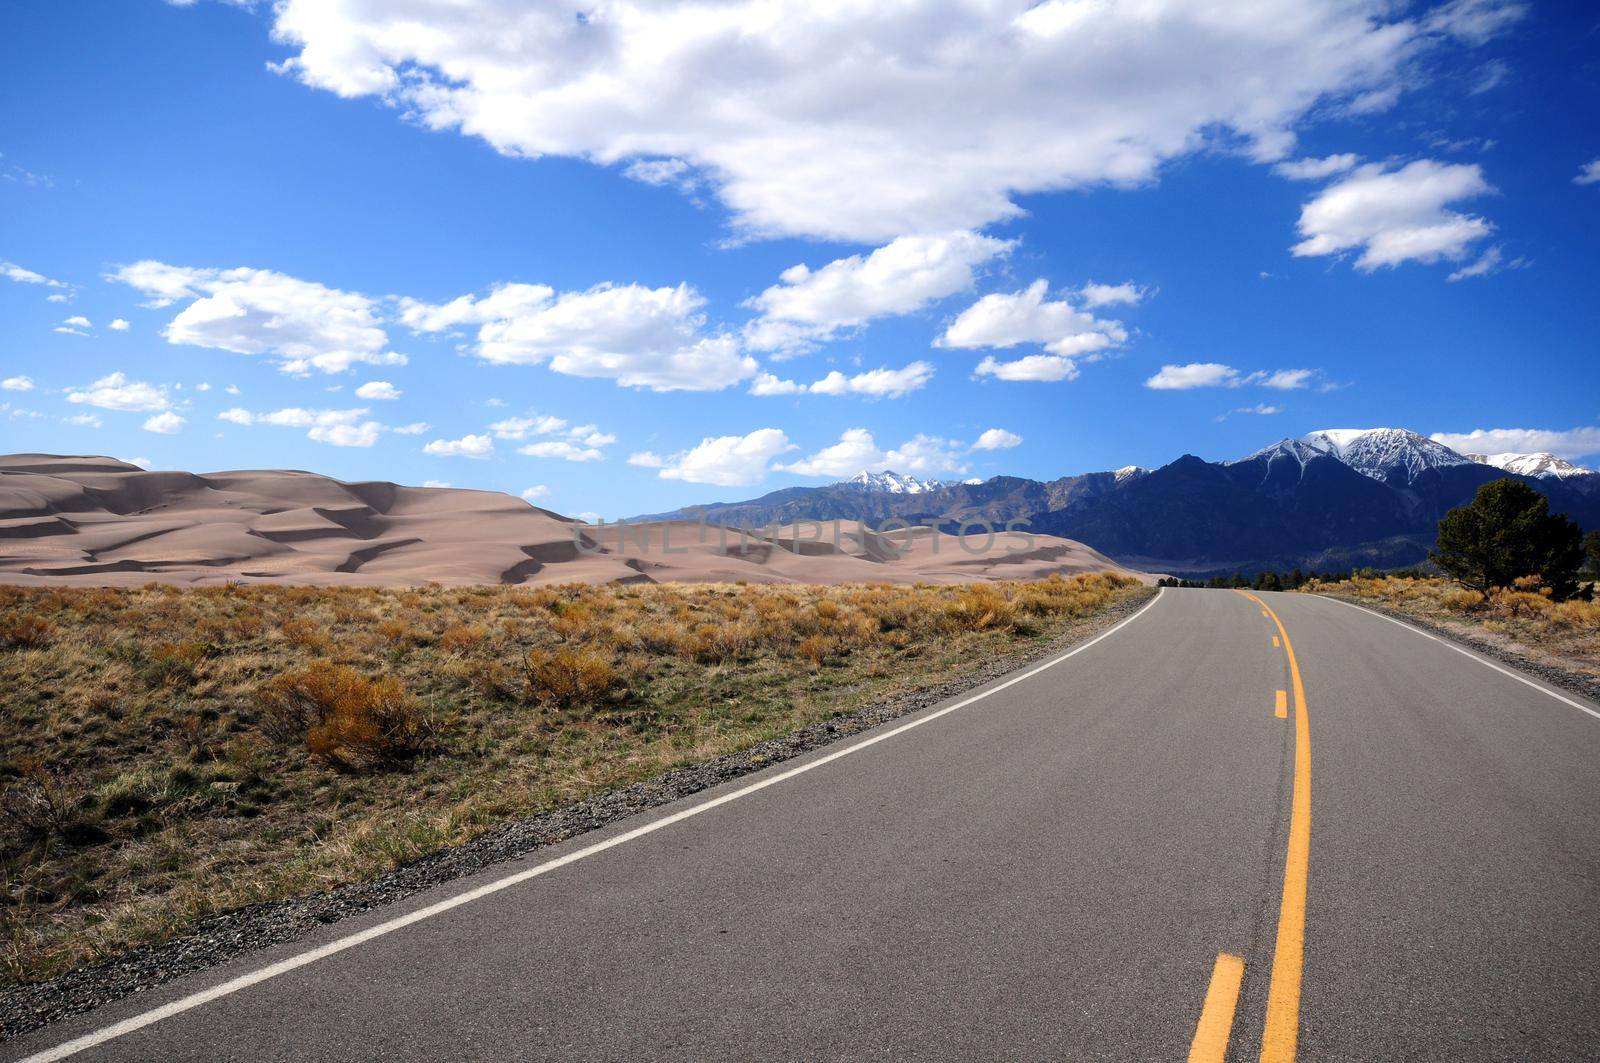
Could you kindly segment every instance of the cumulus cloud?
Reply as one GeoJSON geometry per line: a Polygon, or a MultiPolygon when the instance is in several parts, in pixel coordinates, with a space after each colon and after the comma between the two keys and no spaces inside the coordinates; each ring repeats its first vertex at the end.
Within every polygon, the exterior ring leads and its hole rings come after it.
{"type": "Polygon", "coordinates": [[[1565,430],[1514,428],[1477,429],[1464,433],[1433,433],[1431,439],[1459,452],[1492,454],[1546,452],[1570,460],[1575,460],[1600,453],[1600,427],[1579,427],[1565,430]]]}
{"type": "Polygon", "coordinates": [[[84,404],[115,411],[157,411],[166,409],[171,403],[165,387],[131,379],[120,371],[109,374],[82,388],[69,390],[67,400],[72,403],[84,404]]]}
{"type": "Polygon", "coordinates": [[[754,396],[777,396],[804,393],[836,396],[856,395],[874,398],[898,398],[924,387],[934,377],[935,367],[928,362],[916,361],[900,369],[880,368],[851,375],[835,370],[809,385],[804,385],[766,373],[759,375],[748,390],[754,396]]]}
{"type": "Polygon", "coordinates": [[[220,413],[217,419],[243,426],[256,424],[307,429],[307,437],[313,441],[336,446],[367,448],[375,445],[384,431],[405,431],[400,429],[389,429],[380,422],[367,418],[368,408],[336,409],[313,409],[294,407],[256,414],[236,406],[220,413]]]}
{"type": "Polygon", "coordinates": [[[1145,387],[1157,390],[1184,390],[1209,387],[1234,386],[1240,378],[1236,369],[1221,363],[1190,363],[1183,365],[1163,365],[1157,373],[1146,380],[1145,387]]]}
{"type": "Polygon", "coordinates": [[[1583,165],[1578,175],[1573,179],[1574,183],[1582,186],[1600,183],[1600,157],[1583,165]]]}
{"type": "Polygon", "coordinates": [[[1294,180],[1320,180],[1351,170],[1359,161],[1359,156],[1353,153],[1335,154],[1320,158],[1305,158],[1280,162],[1272,167],[1275,173],[1294,180]]]}
{"type": "Polygon", "coordinates": [[[440,439],[429,442],[423,449],[425,453],[436,456],[449,457],[463,457],[475,459],[486,459],[494,453],[494,443],[490,436],[481,434],[469,434],[457,439],[440,439]]]}
{"type": "Polygon", "coordinates": [[[110,322],[108,327],[114,331],[127,331],[130,327],[130,322],[122,318],[115,318],[110,322]]]}
{"type": "Polygon", "coordinates": [[[693,448],[666,457],[649,452],[634,454],[628,460],[631,465],[657,469],[660,478],[721,486],[746,486],[760,483],[765,477],[773,459],[794,448],[785,433],[776,428],[762,428],[742,436],[734,435],[706,438],[693,448]]]}
{"type": "Polygon", "coordinates": [[[962,231],[932,235],[902,236],[868,254],[837,259],[814,270],[801,263],[780,273],[780,282],[744,303],[761,314],[745,328],[746,343],[754,349],[793,353],[880,317],[910,314],[936,301],[972,288],[977,267],[1008,252],[1016,243],[962,231]]]}
{"type": "Polygon", "coordinates": [[[1296,125],[1314,109],[1381,107],[1398,96],[1403,68],[1423,49],[1492,36],[1509,20],[1510,3],[1456,1],[1423,22],[1380,0],[1322,3],[1282,0],[1243,5],[1177,0],[1161,4],[1106,4],[1061,0],[884,5],[741,0],[689,8],[624,0],[584,11],[490,0],[389,0],[285,0],[274,7],[274,37],[297,52],[277,68],[311,86],[347,97],[378,97],[432,129],[457,129],[517,158],[556,155],[627,167],[637,179],[680,184],[701,179],[716,191],[743,232],[879,241],[910,233],[972,229],[1021,213],[1014,195],[1065,188],[1149,181],[1165,161],[1221,143],[1270,162],[1290,150],[1296,125]]]}
{"type": "Polygon", "coordinates": [[[572,426],[564,419],[547,415],[511,417],[490,425],[488,430],[496,439],[521,441],[535,437],[557,437],[540,439],[518,448],[518,453],[532,457],[555,458],[578,462],[600,460],[604,457],[602,449],[616,441],[615,435],[601,431],[595,423],[572,426]]]}
{"type": "Polygon", "coordinates": [[[841,433],[838,441],[805,458],[775,468],[802,476],[844,478],[866,469],[883,468],[903,473],[923,476],[967,471],[964,456],[968,448],[948,439],[919,433],[899,446],[888,450],[880,449],[871,432],[864,428],[851,428],[841,433]]]}
{"type": "Polygon", "coordinates": [[[1079,374],[1076,362],[1072,358],[1058,355],[1041,355],[1035,354],[1008,361],[1001,361],[992,356],[986,356],[973,371],[979,377],[992,376],[998,379],[1015,382],[1052,382],[1076,379],[1079,374]]]}
{"type": "Polygon", "coordinates": [[[173,434],[178,432],[186,422],[185,418],[172,411],[168,411],[153,416],[147,419],[142,426],[144,430],[160,434],[173,434]]]}
{"type": "Polygon", "coordinates": [[[486,361],[501,364],[547,364],[554,371],[572,376],[610,379],[623,386],[662,391],[723,389],[756,374],[757,362],[740,351],[736,336],[705,331],[704,298],[687,284],[653,289],[637,285],[602,285],[580,292],[558,294],[545,285],[505,284],[480,297],[465,295],[443,305],[402,299],[400,321],[417,332],[436,332],[464,325],[478,325],[475,353],[486,361]]]}
{"type": "Polygon", "coordinates": [[[1494,192],[1477,164],[1447,164],[1432,160],[1418,160],[1392,172],[1379,162],[1359,167],[1325,189],[1303,207],[1297,228],[1303,239],[1291,249],[1295,256],[1321,256],[1361,250],[1354,264],[1363,271],[1395,266],[1408,261],[1431,262],[1460,259],[1471,245],[1493,231],[1493,225],[1483,218],[1447,209],[1448,205],[1494,192]]]}
{"type": "Polygon", "coordinates": [[[32,378],[26,375],[16,375],[0,380],[0,389],[15,391],[28,391],[34,388],[35,384],[32,378]]]}
{"type": "Polygon", "coordinates": [[[360,398],[373,401],[384,400],[396,400],[402,397],[403,391],[388,381],[375,380],[364,383],[356,389],[355,394],[360,398]]]}
{"type": "Polygon", "coordinates": [[[98,415],[87,413],[80,413],[63,418],[64,423],[80,427],[99,428],[103,426],[103,421],[98,415]]]}
{"type": "MultiPolygon", "coordinates": [[[[532,457],[553,458],[574,462],[582,462],[603,460],[603,453],[599,448],[568,440],[545,440],[520,446],[517,453],[532,457]]],[[[606,436],[608,442],[615,437],[606,436]]]]}
{"type": "Polygon", "coordinates": [[[972,450],[997,450],[1013,448],[1021,444],[1024,440],[1020,435],[1001,428],[991,428],[983,432],[973,444],[972,450]]]}
{"type": "Polygon", "coordinates": [[[300,376],[314,370],[329,373],[344,372],[354,364],[403,365],[406,356],[387,350],[389,337],[381,325],[380,306],[371,298],[268,270],[248,268],[222,269],[180,267],[146,259],[117,269],[109,278],[133,286],[151,297],[150,306],[162,307],[189,300],[161,333],[170,343],[225,350],[241,354],[274,356],[283,371],[300,376]]]}
{"type": "Polygon", "coordinates": [[[519,496],[524,500],[532,503],[538,500],[546,498],[550,495],[551,491],[548,485],[538,484],[524,489],[519,496]]]}
{"type": "MultiPolygon", "coordinates": [[[[1046,352],[1004,362],[990,355],[977,366],[975,374],[1013,381],[1055,381],[1075,379],[1079,372],[1075,359],[1120,345],[1128,339],[1126,330],[1119,321],[1101,319],[1075,306],[1068,298],[1048,299],[1048,282],[1041,279],[1019,292],[987,294],[963,311],[934,343],[945,348],[976,348],[1009,349],[1022,344],[1041,344],[1046,352]]],[[[1113,286],[1090,284],[1080,291],[1080,298],[1093,305],[1136,302],[1144,293],[1130,284],[1113,286]]]]}
{"type": "Polygon", "coordinates": [[[491,424],[490,429],[496,438],[511,440],[521,440],[531,435],[543,435],[561,431],[568,427],[568,422],[564,419],[552,416],[536,416],[532,417],[513,417],[491,424]]]}
{"type": "Polygon", "coordinates": [[[1088,282],[1076,292],[1086,307],[1093,308],[1110,305],[1137,305],[1147,294],[1146,290],[1130,281],[1115,285],[1088,282]]]}

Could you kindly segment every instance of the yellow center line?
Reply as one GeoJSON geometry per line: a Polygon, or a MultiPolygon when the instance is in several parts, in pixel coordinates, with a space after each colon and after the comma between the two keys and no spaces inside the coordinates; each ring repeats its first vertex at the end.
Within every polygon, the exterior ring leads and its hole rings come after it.
{"type": "Polygon", "coordinates": [[[1311,760],[1308,716],[1304,685],[1291,641],[1278,615],[1257,596],[1240,591],[1261,606],[1277,626],[1288,660],[1295,705],[1295,765],[1284,881],[1260,1057],[1263,1063],[1292,1063],[1296,1053],[1303,968],[1304,939],[1311,819],[1311,760]]]}
{"type": "Polygon", "coordinates": [[[1224,1060],[1239,995],[1245,965],[1242,958],[1221,952],[1216,960],[1200,1018],[1188,1057],[1189,1063],[1220,1063],[1224,1060]]]}
{"type": "Polygon", "coordinates": [[[1287,714],[1287,691],[1280,689],[1276,691],[1275,704],[1275,715],[1279,718],[1286,718],[1287,714]]]}
{"type": "Polygon", "coordinates": [[[1276,635],[1272,635],[1272,644],[1274,648],[1280,648],[1281,644],[1279,637],[1276,635]]]}

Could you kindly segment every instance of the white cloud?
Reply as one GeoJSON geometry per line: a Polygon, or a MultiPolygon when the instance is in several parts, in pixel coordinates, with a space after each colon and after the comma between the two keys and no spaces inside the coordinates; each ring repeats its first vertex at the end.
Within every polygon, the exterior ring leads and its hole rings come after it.
{"type": "Polygon", "coordinates": [[[74,414],[64,418],[64,423],[80,427],[99,428],[103,426],[103,421],[98,415],[87,413],[74,414]]]}
{"type": "Polygon", "coordinates": [[[9,261],[0,261],[0,276],[16,283],[36,284],[54,288],[67,288],[65,283],[48,277],[9,261]]]}
{"type": "Polygon", "coordinates": [[[151,306],[167,306],[184,299],[191,300],[162,331],[168,342],[278,358],[281,370],[300,376],[314,370],[330,373],[347,371],[353,364],[403,365],[406,356],[387,350],[388,340],[375,299],[267,270],[247,268],[219,269],[179,267],[148,260],[119,268],[110,278],[130,285],[152,296],[151,306]]]}
{"type": "Polygon", "coordinates": [[[773,428],[762,428],[741,436],[707,437],[691,449],[666,457],[646,452],[629,457],[629,464],[658,469],[660,478],[721,486],[746,486],[759,483],[765,477],[773,458],[794,448],[783,431],[773,428]]]}
{"type": "Polygon", "coordinates": [[[206,382],[201,382],[195,385],[195,390],[199,392],[209,392],[211,389],[211,385],[206,382]]]}
{"type": "MultiPolygon", "coordinates": [[[[1047,300],[1048,282],[1040,279],[1021,292],[987,294],[963,311],[936,342],[936,346],[955,348],[989,348],[1008,349],[1021,344],[1041,343],[1049,354],[1067,359],[1111,348],[1126,341],[1128,335],[1120,322],[1100,319],[1073,306],[1067,299],[1047,300]]],[[[1063,372],[1047,379],[1070,379],[1076,372],[1063,372]]],[[[1036,376],[1007,377],[995,370],[1003,379],[1044,379],[1036,376]]],[[[991,372],[980,366],[979,373],[991,372]]]]}
{"type": "Polygon", "coordinates": [[[1246,383],[1255,383],[1265,387],[1283,390],[1293,390],[1307,387],[1317,374],[1317,370],[1299,368],[1278,370],[1270,373],[1256,372],[1246,379],[1246,383]]]}
{"type": "Polygon", "coordinates": [[[1517,0],[1452,0],[1431,10],[1423,22],[1429,32],[1452,35],[1475,47],[1485,43],[1525,16],[1529,6],[1517,0]]]}
{"type": "Polygon", "coordinates": [[[652,159],[635,161],[624,170],[625,176],[644,183],[659,186],[673,186],[685,191],[693,190],[699,183],[693,172],[693,168],[681,159],[652,159]]]}
{"type": "Polygon", "coordinates": [[[153,416],[147,419],[142,426],[144,430],[160,434],[173,434],[179,431],[186,422],[185,418],[172,411],[167,411],[153,416]]]}
{"type": "Polygon", "coordinates": [[[1253,406],[1235,408],[1217,418],[1220,421],[1231,415],[1261,415],[1266,416],[1279,414],[1283,411],[1283,407],[1265,403],[1259,403],[1253,406]]]}
{"type": "Polygon", "coordinates": [[[129,463],[145,470],[149,470],[153,465],[152,459],[146,457],[134,457],[125,460],[129,463]]]}
{"type": "Polygon", "coordinates": [[[974,370],[976,376],[993,376],[998,379],[1016,382],[1053,382],[1076,379],[1079,374],[1076,362],[1072,358],[1056,355],[1040,355],[1036,354],[1005,362],[1000,361],[992,356],[985,357],[974,370]]]}
{"type": "Polygon", "coordinates": [[[384,426],[374,421],[365,421],[358,424],[341,424],[319,425],[310,428],[307,434],[311,440],[335,446],[354,447],[370,447],[376,444],[384,426]]]}
{"type": "Polygon", "coordinates": [[[975,268],[1009,251],[1015,244],[964,230],[933,235],[900,237],[868,254],[837,259],[815,270],[799,263],[780,274],[780,282],[743,304],[761,314],[745,328],[746,342],[754,349],[794,353],[810,345],[835,338],[840,332],[861,327],[875,318],[909,314],[936,301],[972,288],[975,268]]]}
{"type": "Polygon", "coordinates": [[[1349,171],[1359,162],[1359,156],[1352,153],[1330,155],[1322,158],[1304,158],[1296,160],[1286,160],[1275,165],[1273,171],[1282,176],[1295,180],[1318,180],[1349,171]]]}
{"type": "Polygon", "coordinates": [[[750,394],[758,396],[788,395],[804,392],[829,396],[858,395],[874,398],[898,398],[924,387],[934,376],[935,366],[923,361],[916,361],[900,369],[880,368],[851,375],[835,370],[808,386],[802,385],[764,373],[758,377],[749,390],[750,394]]]}
{"type": "Polygon", "coordinates": [[[549,486],[541,484],[528,487],[521,492],[519,496],[524,500],[531,503],[549,496],[551,492],[549,486]]]}
{"type": "Polygon", "coordinates": [[[531,417],[513,417],[491,424],[490,429],[497,439],[521,440],[531,435],[543,435],[558,432],[567,428],[568,422],[564,419],[552,416],[543,415],[531,417]]]}
{"type": "Polygon", "coordinates": [[[1459,452],[1492,454],[1512,452],[1519,453],[1547,452],[1566,459],[1575,460],[1600,453],[1600,427],[1580,427],[1567,430],[1554,430],[1515,428],[1478,429],[1465,433],[1433,433],[1431,439],[1459,452]]]}
{"type": "Polygon", "coordinates": [[[1021,444],[1024,440],[1020,435],[1001,428],[992,428],[983,432],[973,444],[972,450],[997,450],[1013,448],[1021,444]]]}
{"type": "Polygon", "coordinates": [[[102,377],[87,387],[68,391],[67,400],[72,403],[84,404],[110,410],[125,411],[155,411],[167,409],[170,403],[165,387],[131,380],[121,371],[102,377]]]}
{"type": "Polygon", "coordinates": [[[393,427],[388,429],[396,434],[405,435],[418,435],[428,431],[431,426],[428,422],[419,422],[421,421],[393,427]]]}
{"type": "Polygon", "coordinates": [[[485,459],[491,456],[494,450],[493,440],[487,435],[469,434],[459,439],[451,440],[443,439],[435,440],[425,445],[423,449],[425,453],[436,456],[451,457],[464,457],[476,459],[485,459]]]}
{"type": "Polygon", "coordinates": [[[224,389],[225,393],[232,395],[239,395],[241,392],[237,385],[229,384],[224,389]]]}
{"type": "Polygon", "coordinates": [[[1090,282],[1081,287],[1077,293],[1086,307],[1093,308],[1110,305],[1137,305],[1148,294],[1146,290],[1130,281],[1115,285],[1090,282]]]}
{"type": "Polygon", "coordinates": [[[1494,245],[1485,249],[1481,255],[1471,263],[1450,273],[1446,279],[1450,282],[1457,282],[1464,279],[1493,275],[1506,270],[1516,270],[1528,268],[1532,263],[1526,258],[1521,256],[1508,260],[1504,259],[1503,246],[1494,245]]]}
{"type": "Polygon", "coordinates": [[[368,400],[396,400],[402,397],[403,392],[390,382],[376,380],[364,383],[356,389],[355,394],[360,398],[368,400]]]}
{"type": "Polygon", "coordinates": [[[1163,365],[1157,373],[1146,380],[1145,387],[1157,390],[1184,390],[1208,387],[1235,386],[1239,379],[1239,371],[1221,363],[1192,363],[1183,365],[1163,365]]]}
{"type": "Polygon", "coordinates": [[[871,432],[862,427],[844,430],[837,442],[803,459],[775,468],[802,476],[844,478],[866,469],[891,469],[898,472],[923,476],[967,471],[963,458],[966,448],[951,440],[919,433],[900,446],[886,451],[879,448],[871,432]]]}
{"type": "Polygon", "coordinates": [[[109,324],[109,329],[116,331],[127,331],[130,327],[130,323],[126,319],[120,318],[115,318],[109,324]]]}
{"type": "Polygon", "coordinates": [[[0,389],[15,391],[31,391],[35,386],[33,379],[26,375],[17,375],[0,380],[0,389]]]}
{"type": "Polygon", "coordinates": [[[502,364],[548,364],[552,370],[571,376],[611,379],[622,385],[659,391],[723,389],[757,373],[757,362],[740,352],[737,339],[726,333],[705,333],[704,298],[689,285],[651,289],[638,285],[601,285],[582,292],[556,293],[544,285],[506,284],[479,298],[468,295],[437,305],[402,299],[401,321],[418,332],[435,332],[467,324],[479,324],[475,352],[486,361],[502,364]]]}
{"type": "Polygon", "coordinates": [[[217,415],[220,420],[244,426],[256,424],[308,429],[307,436],[311,440],[329,445],[351,447],[370,447],[375,445],[384,431],[406,431],[402,429],[389,429],[382,423],[365,418],[369,411],[365,408],[341,409],[311,409],[295,407],[257,414],[236,406],[217,415]]]}
{"type": "Polygon", "coordinates": [[[453,485],[448,481],[432,479],[424,481],[421,486],[428,488],[449,488],[453,485]]]}
{"type": "Polygon", "coordinates": [[[311,86],[346,97],[377,96],[429,127],[483,138],[504,154],[529,158],[552,154],[629,167],[633,177],[683,183],[699,177],[715,190],[743,232],[880,241],[911,233],[972,229],[1021,213],[1013,195],[1101,184],[1124,186],[1151,180],[1165,161],[1222,144],[1271,161],[1293,146],[1293,129],[1308,113],[1352,105],[1378,107],[1398,94],[1403,69],[1422,49],[1492,31],[1493,17],[1463,10],[1433,19],[1431,35],[1399,5],[1376,1],[1267,0],[1247,5],[1186,0],[1119,4],[1074,0],[888,5],[739,0],[690,7],[617,0],[575,17],[571,8],[490,0],[285,0],[274,7],[274,37],[298,52],[277,68],[311,86]]]}
{"type": "Polygon", "coordinates": [[[1578,175],[1573,179],[1575,184],[1582,186],[1600,183],[1600,157],[1583,165],[1578,175]]]}
{"type": "Polygon", "coordinates": [[[1362,249],[1354,265],[1366,272],[1411,261],[1431,262],[1462,257],[1472,243],[1488,235],[1494,226],[1483,218],[1446,209],[1449,204],[1494,192],[1477,164],[1448,164],[1420,159],[1392,172],[1379,163],[1363,165],[1322,191],[1303,207],[1297,227],[1303,239],[1291,249],[1296,256],[1321,256],[1362,249]]]}
{"type": "Polygon", "coordinates": [[[518,453],[528,456],[544,458],[555,458],[575,462],[582,462],[603,460],[602,450],[592,447],[587,447],[564,440],[547,440],[534,443],[530,443],[518,448],[518,453]]]}

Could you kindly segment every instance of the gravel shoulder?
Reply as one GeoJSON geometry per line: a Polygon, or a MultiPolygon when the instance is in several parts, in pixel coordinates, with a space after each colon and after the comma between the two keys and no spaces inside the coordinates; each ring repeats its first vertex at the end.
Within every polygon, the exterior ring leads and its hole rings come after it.
{"type": "Polygon", "coordinates": [[[973,670],[915,694],[885,701],[707,761],[671,770],[647,782],[619,788],[555,811],[511,822],[464,845],[448,848],[376,878],[327,891],[238,909],[207,920],[192,933],[156,946],[134,949],[109,962],[77,969],[51,980],[0,988],[0,1041],[13,1038],[56,1021],[272,945],[294,941],[317,928],[388,905],[437,885],[458,879],[863,732],[984,685],[1033,662],[1053,656],[1123,620],[1151,600],[1154,587],[1133,592],[1093,616],[1074,621],[1054,639],[1019,652],[996,657],[973,670]]]}

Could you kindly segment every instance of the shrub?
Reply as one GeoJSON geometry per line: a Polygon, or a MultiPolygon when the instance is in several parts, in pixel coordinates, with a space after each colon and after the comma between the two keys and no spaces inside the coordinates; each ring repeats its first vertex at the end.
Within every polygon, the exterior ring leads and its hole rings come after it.
{"type": "Polygon", "coordinates": [[[568,648],[560,648],[552,651],[535,649],[529,652],[525,662],[525,678],[526,688],[531,699],[567,711],[585,709],[607,700],[613,700],[626,691],[612,660],[592,650],[568,648]]]}
{"type": "Polygon", "coordinates": [[[447,629],[439,636],[438,647],[445,652],[460,654],[469,653],[482,643],[488,634],[487,628],[480,625],[459,625],[447,629]]]}
{"type": "Polygon", "coordinates": [[[344,770],[363,771],[409,758],[420,752],[432,732],[427,719],[414,699],[397,680],[391,678],[369,679],[350,668],[319,660],[300,670],[279,675],[263,686],[256,695],[263,711],[263,731],[282,742],[302,737],[309,751],[344,770]]]}
{"type": "Polygon", "coordinates": [[[325,628],[313,621],[301,618],[291,618],[282,623],[281,630],[285,637],[294,645],[314,653],[326,653],[331,646],[331,641],[325,628]]]}
{"type": "Polygon", "coordinates": [[[0,617],[0,646],[8,648],[37,649],[47,645],[54,639],[55,627],[51,622],[41,617],[30,614],[0,617]]]}

